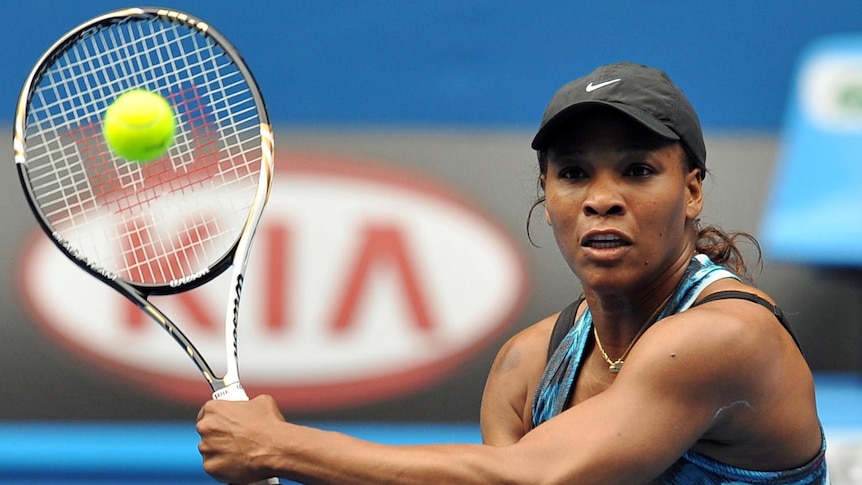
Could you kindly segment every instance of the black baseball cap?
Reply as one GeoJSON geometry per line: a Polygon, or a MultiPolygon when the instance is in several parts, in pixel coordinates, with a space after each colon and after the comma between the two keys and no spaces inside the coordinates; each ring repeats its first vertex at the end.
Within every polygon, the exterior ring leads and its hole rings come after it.
{"type": "Polygon", "coordinates": [[[665,72],[655,68],[628,62],[604,65],[591,73],[561,87],[547,105],[538,131],[531,144],[534,150],[545,150],[551,145],[561,126],[589,108],[599,106],[611,107],[627,115],[663,138],[678,140],[686,146],[694,156],[699,167],[705,170],[706,162],[706,150],[700,123],[693,106],[680,88],[676,86],[665,72]]]}

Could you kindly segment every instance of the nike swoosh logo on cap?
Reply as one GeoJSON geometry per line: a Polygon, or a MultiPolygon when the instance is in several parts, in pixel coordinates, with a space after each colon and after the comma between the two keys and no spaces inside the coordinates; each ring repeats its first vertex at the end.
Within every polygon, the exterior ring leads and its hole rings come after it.
{"type": "Polygon", "coordinates": [[[586,92],[592,92],[599,89],[618,82],[621,81],[621,77],[616,79],[610,80],[598,83],[599,84],[593,84],[591,81],[585,88],[586,92]]]}

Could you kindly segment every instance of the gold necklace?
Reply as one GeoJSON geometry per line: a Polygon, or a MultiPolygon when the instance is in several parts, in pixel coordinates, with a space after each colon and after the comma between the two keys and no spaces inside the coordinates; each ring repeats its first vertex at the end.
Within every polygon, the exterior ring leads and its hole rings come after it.
{"type": "Polygon", "coordinates": [[[598,334],[596,325],[593,323],[593,331],[597,346],[604,360],[609,366],[609,372],[616,374],[620,371],[624,363],[624,360],[635,344],[651,324],[655,322],[661,311],[670,299],[673,294],[672,292],[653,313],[646,321],[638,331],[619,359],[613,361],[604,350],[598,334]]]}

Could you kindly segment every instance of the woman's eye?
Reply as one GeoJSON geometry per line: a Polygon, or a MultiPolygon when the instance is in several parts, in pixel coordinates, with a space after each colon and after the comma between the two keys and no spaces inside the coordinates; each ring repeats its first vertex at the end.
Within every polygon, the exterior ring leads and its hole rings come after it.
{"type": "Polygon", "coordinates": [[[567,167],[559,171],[559,178],[564,179],[578,179],[587,176],[584,170],[578,167],[567,167]]]}
{"type": "Polygon", "coordinates": [[[654,170],[650,167],[646,165],[633,165],[628,169],[629,175],[637,177],[642,177],[654,174],[654,170]]]}

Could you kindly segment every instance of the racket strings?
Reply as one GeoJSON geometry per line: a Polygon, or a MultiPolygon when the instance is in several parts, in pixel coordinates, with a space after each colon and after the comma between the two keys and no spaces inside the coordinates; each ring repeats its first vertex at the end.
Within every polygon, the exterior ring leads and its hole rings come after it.
{"type": "Polygon", "coordinates": [[[229,252],[241,232],[256,191],[261,161],[260,120],[256,100],[244,77],[223,48],[196,29],[180,22],[148,18],[110,24],[85,33],[54,59],[31,95],[26,132],[28,175],[35,198],[49,224],[84,259],[133,283],[159,285],[175,283],[204,272],[229,252]],[[115,98],[132,88],[144,88],[164,95],[174,107],[178,127],[174,142],[166,156],[144,165],[116,159],[101,136],[101,115],[115,98]]]}

